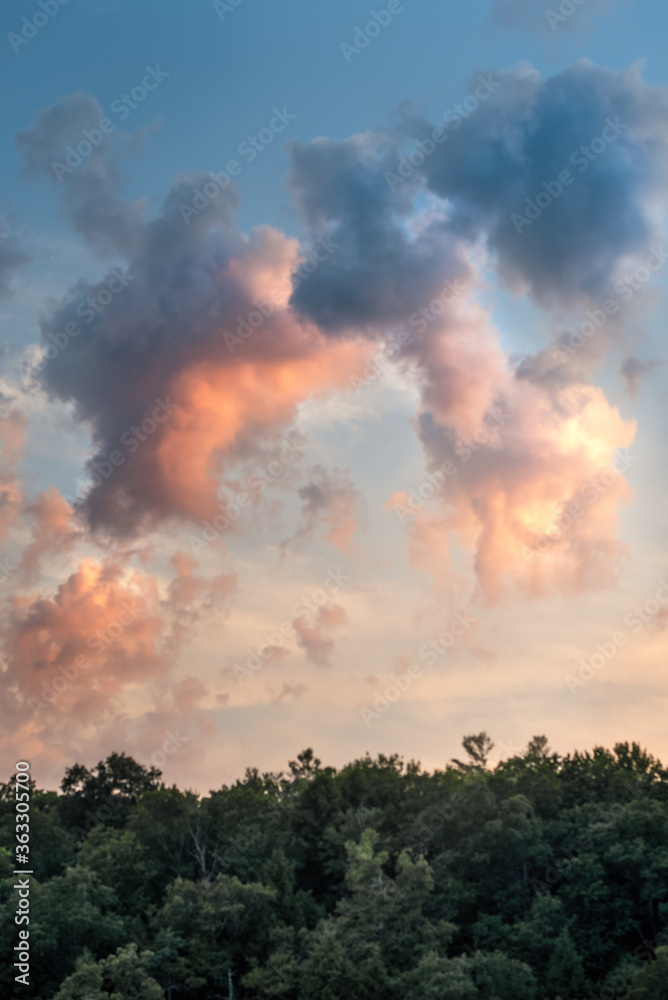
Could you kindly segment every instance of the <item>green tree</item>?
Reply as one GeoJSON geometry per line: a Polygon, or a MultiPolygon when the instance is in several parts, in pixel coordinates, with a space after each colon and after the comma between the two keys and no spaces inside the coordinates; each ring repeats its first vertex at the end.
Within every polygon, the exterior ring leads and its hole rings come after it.
{"type": "Polygon", "coordinates": [[[636,972],[629,990],[624,995],[623,1000],[668,1000],[668,947],[659,947],[656,951],[656,960],[647,962],[644,967],[636,972]]]}
{"type": "Polygon", "coordinates": [[[116,954],[96,962],[87,950],[77,961],[75,970],[63,983],[54,1000],[164,1000],[165,994],[156,980],[151,977],[148,970],[154,957],[150,952],[138,953],[135,944],[117,950],[116,954]]]}
{"type": "Polygon", "coordinates": [[[558,937],[548,963],[546,983],[551,996],[579,997],[585,990],[585,979],[582,960],[567,929],[563,929],[558,937]]]}

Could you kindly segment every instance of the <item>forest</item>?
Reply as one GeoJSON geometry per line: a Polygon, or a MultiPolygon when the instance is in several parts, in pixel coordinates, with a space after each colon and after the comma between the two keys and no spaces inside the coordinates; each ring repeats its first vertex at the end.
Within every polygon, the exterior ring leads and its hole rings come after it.
{"type": "Polygon", "coordinates": [[[16,980],[15,779],[0,786],[1,946],[0,995],[57,1000],[583,1000],[668,1000],[668,770],[637,742],[558,755],[543,736],[534,737],[525,750],[491,766],[492,739],[482,733],[463,738],[463,756],[432,772],[396,756],[363,757],[339,769],[323,765],[308,748],[280,774],[248,768],[243,779],[202,796],[163,783],[161,772],[116,752],[90,770],[78,763],[66,770],[58,793],[30,786],[30,848],[29,987],[16,980]]]}

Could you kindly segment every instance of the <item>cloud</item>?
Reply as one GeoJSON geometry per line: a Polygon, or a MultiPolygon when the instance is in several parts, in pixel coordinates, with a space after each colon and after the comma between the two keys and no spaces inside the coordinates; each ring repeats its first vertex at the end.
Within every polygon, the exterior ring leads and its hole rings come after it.
{"type": "Polygon", "coordinates": [[[325,539],[347,556],[352,552],[352,537],[357,529],[358,517],[358,508],[361,496],[347,472],[337,469],[329,471],[318,465],[310,470],[308,483],[297,491],[302,503],[301,522],[294,539],[297,544],[314,537],[319,525],[326,525],[325,539]]]}
{"type": "Polygon", "coordinates": [[[22,488],[18,473],[18,466],[24,452],[24,441],[26,422],[25,416],[14,408],[0,418],[0,539],[5,539],[12,525],[17,521],[22,501],[22,488]]]}
{"type": "MultiPolygon", "coordinates": [[[[330,341],[289,307],[292,275],[300,261],[298,243],[263,225],[246,237],[234,225],[239,196],[231,186],[223,190],[206,175],[181,175],[169,192],[158,216],[146,224],[132,205],[121,212],[113,150],[104,145],[62,182],[75,227],[96,246],[110,229],[99,204],[106,202],[121,228],[112,239],[128,260],[122,289],[115,277],[106,274],[95,286],[81,279],[42,323],[43,341],[61,348],[41,367],[39,377],[50,396],[74,403],[77,418],[91,427],[95,453],[87,467],[94,486],[80,504],[92,526],[119,535],[138,533],[173,518],[208,519],[218,510],[218,489],[237,463],[280,443],[301,401],[344,383],[361,366],[369,348],[330,341]],[[215,192],[204,212],[185,221],[181,208],[192,203],[196,188],[215,192]]],[[[55,148],[80,125],[99,114],[91,99],[75,94],[38,115],[36,124],[16,140],[30,171],[45,171],[55,148]]]]}
{"type": "Polygon", "coordinates": [[[512,592],[534,595],[553,590],[579,592],[614,586],[626,561],[626,548],[617,538],[620,502],[629,502],[632,495],[624,475],[630,465],[616,450],[628,448],[635,435],[635,422],[625,422],[599,389],[582,383],[549,395],[542,387],[509,377],[503,401],[503,421],[480,422],[481,434],[461,439],[428,410],[420,415],[418,426],[431,469],[451,471],[438,495],[436,508],[422,508],[408,529],[413,563],[443,580],[451,569],[451,551],[460,545],[471,553],[473,572],[483,595],[492,601],[512,592]]]}
{"type": "MultiPolygon", "coordinates": [[[[77,166],[70,166],[66,160],[67,148],[86,140],[82,133],[84,129],[96,128],[105,116],[98,102],[89,95],[75,93],[61,99],[58,103],[40,110],[30,128],[16,135],[15,144],[22,158],[25,176],[44,176],[62,188],[68,216],[74,229],[100,252],[128,254],[137,244],[141,225],[142,203],[127,204],[119,196],[121,172],[112,148],[124,133],[120,133],[112,139],[107,135],[77,166]],[[54,170],[55,163],[65,167],[65,171],[54,170]]],[[[78,157],[75,149],[70,163],[75,164],[78,157]]]]}
{"type": "Polygon", "coordinates": [[[658,234],[654,205],[666,195],[665,173],[662,168],[668,141],[668,99],[665,90],[644,84],[637,65],[620,74],[584,59],[546,80],[527,66],[494,75],[499,87],[424,163],[423,172],[429,190],[452,203],[451,227],[471,239],[482,235],[496,258],[500,276],[510,287],[527,292],[542,306],[567,309],[599,302],[608,295],[628,262],[647,253],[658,234]],[[527,217],[527,200],[536,204],[546,207],[518,232],[512,216],[527,217]],[[557,178],[567,169],[573,179],[564,185],[557,178]]]}
{"type": "Polygon", "coordinates": [[[298,699],[308,692],[308,686],[301,684],[297,684],[285,682],[278,693],[273,695],[271,700],[272,704],[278,704],[289,698],[298,699]]]}
{"type": "Polygon", "coordinates": [[[466,280],[471,271],[462,246],[436,222],[414,238],[406,222],[414,210],[415,190],[411,184],[393,192],[385,179],[386,172],[396,167],[398,137],[368,133],[337,142],[320,137],[309,144],[288,143],[292,163],[287,185],[311,239],[333,237],[340,246],[310,277],[295,288],[291,303],[329,333],[363,332],[373,337],[408,319],[412,312],[434,296],[445,277],[466,280]]]}
{"type": "MultiPolygon", "coordinates": [[[[66,756],[80,747],[106,746],[108,752],[118,739],[131,740],[140,723],[132,721],[131,702],[151,705],[158,721],[163,718],[175,725],[193,714],[188,685],[174,678],[178,656],[191,636],[194,625],[216,608],[224,606],[235,587],[236,576],[229,572],[209,580],[197,577],[195,560],[179,553],[172,559],[173,576],[163,596],[157,578],[139,568],[131,553],[115,552],[101,559],[86,558],[52,594],[13,595],[7,600],[0,625],[4,669],[2,674],[3,712],[7,729],[18,729],[30,752],[44,760],[57,750],[66,756]],[[76,733],[71,730],[71,718],[77,719],[76,733]]],[[[209,725],[198,715],[199,728],[209,725]]]]}
{"type": "Polygon", "coordinates": [[[634,398],[637,394],[640,381],[643,376],[663,365],[663,362],[655,359],[651,360],[642,360],[632,356],[625,359],[620,369],[621,373],[626,380],[627,390],[630,396],[634,398]]]}
{"type": "Polygon", "coordinates": [[[22,513],[32,519],[32,535],[30,543],[23,549],[20,566],[20,577],[23,582],[33,581],[37,577],[41,567],[41,561],[46,554],[60,555],[71,550],[74,544],[83,537],[83,532],[74,520],[72,509],[56,488],[51,487],[24,505],[22,513]]]}
{"type": "Polygon", "coordinates": [[[341,606],[334,604],[329,604],[320,606],[313,622],[309,625],[306,618],[298,618],[292,621],[297,633],[297,642],[305,650],[308,661],[317,666],[328,666],[335,647],[335,642],[331,634],[333,630],[342,626],[347,622],[347,616],[345,611],[341,606]]]}
{"type": "MultiPolygon", "coordinates": [[[[231,184],[218,189],[208,174],[177,177],[156,218],[143,222],[133,209],[125,246],[130,281],[46,366],[39,377],[52,397],[73,403],[77,418],[91,428],[95,453],[87,468],[98,482],[79,506],[92,527],[124,538],[178,519],[211,520],[241,464],[281,444],[302,401],[346,384],[390,332],[403,335],[397,364],[417,383],[422,400],[414,423],[432,471],[482,429],[488,414],[499,406],[507,419],[456,473],[434,518],[419,516],[412,540],[430,566],[449,567],[449,546],[462,543],[471,551],[476,581],[489,597],[516,587],[525,592],[610,585],[624,559],[616,535],[617,506],[627,496],[622,475],[548,555],[524,564],[520,553],[547,529],[590,479],[603,473],[635,433],[591,382],[607,343],[623,339],[622,319],[607,324],[602,345],[584,349],[565,361],[545,347],[515,363],[503,350],[487,310],[476,302],[491,264],[507,287],[530,295],[558,325],[607,299],[632,262],[645,258],[658,235],[656,219],[666,194],[663,164],[668,136],[668,98],[663,90],[645,85],[637,66],[619,74],[584,60],[545,80],[528,65],[486,76],[485,100],[445,125],[445,141],[417,158],[403,185],[392,179],[415,139],[433,134],[433,125],[408,107],[393,128],[334,141],[324,138],[291,146],[290,192],[304,227],[306,246],[331,247],[308,276],[298,275],[299,245],[267,226],[243,235],[234,222],[239,197],[231,184]],[[512,220],[543,192],[546,206],[519,228],[512,220]],[[197,190],[208,192],[200,214],[182,213],[197,190]],[[557,180],[570,167],[573,183],[557,180]]],[[[302,519],[295,538],[310,538],[323,520],[332,543],[349,550],[356,517],[355,487],[340,474],[317,469],[301,491],[302,519]]],[[[30,169],[43,169],[54,138],[95,111],[80,94],[43,113],[19,143],[30,169]]],[[[84,297],[104,287],[104,279],[93,289],[80,281],[41,327],[45,339],[66,327],[84,297]]],[[[327,660],[331,639],[323,621],[301,629],[310,658],[327,660]]],[[[96,160],[109,197],[118,198],[112,151],[100,147],[96,160]]],[[[85,216],[88,180],[82,168],[75,201],[85,216]]],[[[76,223],[94,244],[98,239],[95,214],[76,223]]]]}

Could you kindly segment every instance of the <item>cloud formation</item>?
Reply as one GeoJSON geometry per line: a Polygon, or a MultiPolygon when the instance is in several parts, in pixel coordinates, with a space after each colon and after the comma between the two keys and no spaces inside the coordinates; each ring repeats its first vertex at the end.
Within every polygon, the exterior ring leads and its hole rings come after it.
{"type": "MultiPolygon", "coordinates": [[[[613,464],[616,449],[629,447],[634,431],[592,382],[607,345],[624,341],[624,317],[612,317],[597,340],[568,356],[556,350],[569,317],[596,314],[631,264],[645,259],[659,234],[656,207],[664,203],[668,100],[663,90],[646,86],[636,66],[621,74],[583,60],[546,80],[527,64],[484,77],[489,98],[436,126],[407,108],[394,128],[343,139],[291,144],[288,186],[304,229],[304,247],[330,247],[307,276],[299,272],[299,243],[262,225],[245,236],[234,223],[239,198],[232,185],[205,174],[180,175],[154,219],[120,199],[117,149],[107,143],[63,181],[65,206],[77,231],[98,248],[107,240],[127,260],[127,280],[43,367],[39,377],[52,397],[73,403],[77,418],[91,428],[95,452],[87,468],[95,484],[79,506],[91,527],[124,538],[178,519],[201,521],[212,519],[242,463],[280,444],[289,431],[301,401],[346,386],[378,343],[402,335],[398,366],[416,381],[422,396],[415,426],[432,473],[454,454],[456,471],[439,492],[436,519],[420,514],[412,540],[446,571],[451,544],[466,544],[477,583],[489,597],[517,585],[522,590],[608,585],[624,559],[616,538],[617,507],[626,494],[622,476],[546,557],[524,564],[520,555],[576,501],[581,487],[613,464]],[[490,265],[508,288],[531,296],[555,324],[555,343],[517,361],[505,355],[488,311],[476,301],[490,265]],[[461,452],[499,408],[505,420],[463,461],[461,452]],[[199,194],[206,205],[197,215],[182,212],[199,194]]],[[[355,486],[321,467],[300,490],[303,506],[296,538],[307,537],[325,520],[330,542],[349,552],[356,519],[355,486]]],[[[50,159],[71,133],[99,114],[93,99],[77,94],[42,112],[17,142],[29,172],[49,172],[50,159]]],[[[108,274],[94,288],[80,281],[42,324],[43,337],[53,342],[112,283],[108,274]]],[[[305,641],[313,656],[328,648],[324,620],[305,641]]]]}
{"type": "MultiPolygon", "coordinates": [[[[119,195],[115,148],[104,145],[63,181],[65,204],[76,229],[96,247],[109,238],[129,262],[120,277],[106,274],[95,287],[80,280],[42,325],[43,342],[60,347],[42,366],[38,376],[51,396],[73,403],[78,418],[90,426],[96,452],[86,469],[94,485],[81,504],[92,526],[123,536],[147,530],[171,518],[206,519],[216,514],[218,490],[231,465],[281,441],[300,401],[343,383],[362,363],[367,350],[352,343],[333,343],[290,309],[291,275],[299,264],[298,243],[267,227],[259,227],[246,237],[234,225],[238,196],[231,186],[223,187],[206,174],[181,176],[172,187],[157,218],[143,224],[137,206],[125,206],[119,195]],[[199,189],[213,194],[205,211],[186,221],[181,210],[199,189]],[[230,351],[230,334],[238,344],[230,351]]],[[[33,126],[16,140],[29,172],[43,171],[68,136],[101,110],[79,94],[39,113],[33,126]]]]}
{"type": "MultiPolygon", "coordinates": [[[[126,739],[134,723],[127,711],[127,700],[132,694],[176,724],[179,705],[192,714],[182,681],[173,679],[178,657],[191,636],[195,624],[226,604],[236,585],[236,575],[229,570],[209,580],[196,575],[196,560],[179,552],[171,559],[172,577],[165,591],[157,578],[141,567],[148,554],[139,559],[130,552],[116,551],[99,559],[85,558],[55,591],[10,595],[0,621],[0,639],[4,669],[2,674],[3,714],[8,729],[17,729],[27,751],[41,757],[72,752],[84,744],[98,746],[108,753],[122,733],[126,739]],[[71,718],[77,718],[77,733],[71,732],[71,718]]],[[[63,527],[62,509],[49,494],[36,507],[40,538],[63,527]]],[[[60,534],[67,538],[67,525],[60,534]]]]}

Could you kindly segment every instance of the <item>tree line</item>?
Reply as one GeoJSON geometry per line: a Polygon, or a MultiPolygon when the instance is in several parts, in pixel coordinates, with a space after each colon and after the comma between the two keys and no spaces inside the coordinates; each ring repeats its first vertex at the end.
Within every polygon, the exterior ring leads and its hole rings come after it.
{"type": "Polygon", "coordinates": [[[562,756],[551,751],[544,736],[534,737],[525,750],[491,766],[492,740],[484,732],[463,739],[466,756],[432,772],[398,756],[363,757],[337,770],[305,750],[280,774],[248,768],[243,779],[202,796],[163,784],[161,772],[116,752],[90,770],[78,763],[66,770],[59,792],[31,789],[30,989],[15,982],[12,956],[17,940],[14,891],[15,805],[13,780],[0,786],[1,995],[55,1000],[261,1000],[668,1000],[668,770],[636,742],[562,756]]]}

